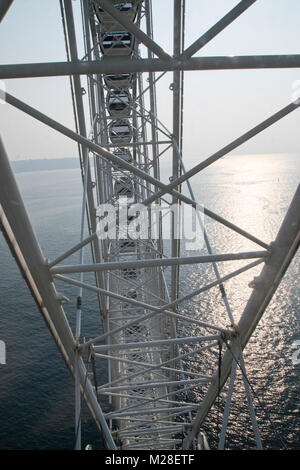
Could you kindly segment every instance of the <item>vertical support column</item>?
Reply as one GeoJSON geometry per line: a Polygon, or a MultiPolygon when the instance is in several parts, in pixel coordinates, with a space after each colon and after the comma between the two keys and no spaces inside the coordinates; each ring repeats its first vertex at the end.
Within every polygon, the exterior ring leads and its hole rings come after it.
{"type": "MultiPolygon", "coordinates": [[[[173,138],[180,152],[182,151],[182,141],[181,137],[182,131],[182,114],[183,72],[178,70],[173,72],[173,138]]],[[[183,28],[184,6],[184,0],[174,0],[174,40],[173,49],[175,58],[180,55],[183,50],[183,28]]],[[[172,226],[171,257],[178,257],[180,250],[180,241],[178,238],[178,231],[176,225],[176,218],[172,212],[172,226]]],[[[171,272],[171,300],[173,301],[178,297],[179,275],[179,266],[173,266],[171,272]]],[[[180,176],[180,166],[175,148],[173,148],[172,173],[172,179],[175,180],[180,176]]],[[[179,202],[176,198],[172,197],[172,203],[175,204],[179,202]]]]}
{"type": "MultiPolygon", "coordinates": [[[[159,151],[159,147],[157,143],[158,138],[157,131],[157,118],[156,120],[157,112],[156,93],[155,76],[154,72],[148,72],[149,86],[149,92],[150,110],[151,114],[150,118],[151,122],[151,129],[152,151],[152,158],[154,162],[153,167],[153,174],[156,179],[160,179],[159,163],[158,159],[159,151]]],[[[149,0],[145,0],[146,31],[148,36],[153,40],[153,27],[152,6],[149,0]]],[[[159,216],[159,237],[157,241],[157,247],[159,252],[163,253],[162,232],[162,224],[161,213],[159,216]]],[[[154,56],[153,52],[148,48],[148,58],[152,59],[154,56]]]]}
{"type": "MultiPolygon", "coordinates": [[[[172,166],[172,180],[176,179],[181,175],[181,170],[177,154],[178,148],[181,153],[181,138],[182,124],[181,126],[182,112],[181,110],[182,106],[182,82],[183,72],[178,70],[173,72],[173,82],[172,86],[173,96],[173,139],[175,143],[173,147],[172,166]]],[[[174,0],[173,37],[173,53],[174,57],[179,56],[183,50],[183,26],[184,0],[174,0]]],[[[179,210],[176,214],[171,210],[171,257],[179,257],[180,249],[180,243],[178,229],[181,223],[179,210]]],[[[170,293],[171,301],[175,301],[178,297],[179,289],[179,265],[171,266],[171,291],[170,293]]],[[[173,320],[171,323],[171,333],[172,337],[176,337],[177,321],[173,320]]],[[[171,354],[174,358],[178,353],[178,347],[171,346],[171,354]]],[[[179,204],[178,198],[172,196],[172,204],[179,204]]],[[[173,307],[174,311],[178,307],[173,307]]],[[[180,191],[180,186],[177,190],[180,191]]]]}
{"type": "MultiPolygon", "coordinates": [[[[80,451],[81,447],[81,408],[80,381],[78,367],[79,356],[77,352],[75,359],[76,363],[75,368],[75,424],[76,442],[75,449],[80,451]]],[[[71,60],[74,62],[78,62],[79,58],[78,57],[77,45],[72,4],[71,0],[64,0],[64,5],[66,16],[66,21],[71,60]]],[[[84,165],[84,162],[81,162],[82,168],[87,172],[86,176],[83,171],[84,180],[86,178],[87,196],[87,206],[88,222],[90,229],[93,233],[96,231],[96,226],[95,209],[91,178],[90,167],[89,165],[84,165]]],[[[76,109],[80,134],[85,137],[87,136],[82,92],[81,79],[79,75],[75,75],[73,79],[75,95],[76,109]]],[[[100,262],[100,252],[97,238],[92,245],[92,251],[94,262],[100,262]]],[[[87,148],[83,146],[82,153],[85,162],[89,157],[87,148]]],[[[77,324],[77,334],[76,340],[79,341],[80,329],[77,324]]],[[[99,282],[99,278],[96,274],[97,285],[99,282]]]]}
{"type": "MultiPolygon", "coordinates": [[[[64,0],[64,6],[66,14],[66,19],[70,54],[72,62],[79,62],[78,55],[74,21],[72,4],[71,0],[64,0]]],[[[81,80],[79,75],[75,75],[73,78],[74,84],[76,107],[79,127],[79,131],[82,136],[87,137],[82,91],[81,80]]],[[[88,222],[93,234],[96,230],[95,207],[94,202],[90,167],[87,168],[88,173],[87,178],[87,198],[88,222]]],[[[99,262],[100,258],[98,240],[93,243],[93,256],[95,261],[99,262]]],[[[84,147],[82,152],[84,156],[88,149],[84,147]]],[[[84,161],[82,161],[81,163],[83,168],[84,161]]]]}
{"type": "MultiPolygon", "coordinates": [[[[272,245],[272,251],[270,256],[259,277],[254,280],[254,289],[248,301],[243,313],[237,326],[238,341],[241,346],[241,351],[245,348],[259,321],[272,298],[279,284],[299,246],[300,240],[300,185],[299,185],[282,224],[275,241],[272,245]]],[[[211,384],[204,398],[194,421],[193,427],[184,442],[184,448],[186,449],[190,447],[192,441],[199,431],[218,394],[218,377],[216,373],[213,377],[211,384]]],[[[221,389],[223,387],[230,373],[233,360],[233,353],[237,339],[233,339],[223,357],[220,382],[221,389]]]]}

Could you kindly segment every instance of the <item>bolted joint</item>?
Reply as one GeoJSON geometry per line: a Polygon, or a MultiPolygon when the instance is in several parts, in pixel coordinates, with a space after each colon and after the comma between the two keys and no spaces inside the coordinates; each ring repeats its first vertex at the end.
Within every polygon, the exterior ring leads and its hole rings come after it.
{"type": "Polygon", "coordinates": [[[75,339],[74,352],[78,354],[79,355],[83,354],[82,353],[82,349],[81,346],[82,346],[79,341],[79,337],[78,339],[75,339]]]}
{"type": "Polygon", "coordinates": [[[222,332],[221,336],[222,340],[226,343],[228,340],[233,340],[239,337],[240,333],[239,332],[238,327],[236,324],[232,324],[228,327],[230,328],[226,331],[222,332]]]}
{"type": "Polygon", "coordinates": [[[84,342],[85,343],[79,343],[78,339],[77,341],[78,345],[78,352],[82,355],[90,355],[90,351],[92,350],[93,352],[93,347],[90,346],[92,345],[88,345],[84,342]]]}
{"type": "Polygon", "coordinates": [[[59,292],[56,293],[56,298],[62,305],[67,303],[70,302],[70,299],[63,294],[59,292]]]}
{"type": "Polygon", "coordinates": [[[248,285],[249,288],[253,288],[254,289],[258,287],[262,281],[262,280],[261,276],[255,276],[253,280],[251,281],[250,282],[248,285]]]}
{"type": "Polygon", "coordinates": [[[275,250],[275,248],[278,248],[277,243],[276,245],[275,241],[271,241],[273,242],[270,242],[268,249],[269,253],[267,257],[265,259],[265,264],[268,264],[270,260],[270,258],[273,254],[275,250]]]}

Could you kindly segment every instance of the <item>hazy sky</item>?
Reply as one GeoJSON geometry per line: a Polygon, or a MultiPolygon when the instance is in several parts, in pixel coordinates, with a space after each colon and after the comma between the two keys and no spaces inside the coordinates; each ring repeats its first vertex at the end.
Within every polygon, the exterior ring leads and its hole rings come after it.
{"type": "MultiPolygon", "coordinates": [[[[300,69],[279,70],[217,71],[186,72],[185,76],[184,133],[184,157],[188,167],[191,162],[203,159],[289,103],[292,98],[293,86],[300,77],[300,69]]],[[[258,0],[244,14],[201,51],[201,55],[299,54],[300,36],[299,20],[300,16],[300,0],[258,0]]],[[[15,0],[0,27],[0,64],[14,63],[60,61],[66,60],[63,34],[58,0],[15,0]]],[[[77,146],[65,138],[6,104],[1,104],[0,109],[0,130],[11,159],[77,157],[77,146]]],[[[9,80],[5,81],[7,91],[68,126],[74,128],[68,77],[9,80]]],[[[300,153],[299,131],[300,110],[296,110],[293,114],[241,147],[236,153],[300,153]]],[[[238,2],[230,0],[186,0],[186,42],[187,46],[209,28],[238,2]]],[[[171,0],[153,0],[154,20],[155,39],[172,54],[172,23],[173,13],[171,0]]],[[[158,98],[159,118],[170,128],[172,92],[168,89],[173,77],[169,73],[158,87],[158,98]]],[[[78,25],[80,24],[80,0],[75,0],[73,4],[78,25]]]]}

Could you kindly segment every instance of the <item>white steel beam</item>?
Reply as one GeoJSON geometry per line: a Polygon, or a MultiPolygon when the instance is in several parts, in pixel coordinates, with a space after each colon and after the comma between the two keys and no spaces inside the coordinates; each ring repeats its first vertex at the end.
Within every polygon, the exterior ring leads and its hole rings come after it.
{"type": "Polygon", "coordinates": [[[200,384],[205,384],[209,383],[211,379],[198,378],[196,379],[179,380],[169,381],[171,380],[160,382],[154,382],[136,383],[132,383],[128,385],[108,387],[99,389],[98,393],[103,394],[106,392],[116,392],[130,390],[142,390],[150,388],[155,388],[166,387],[176,385],[176,386],[183,385],[188,385],[188,386],[192,384],[196,386],[200,384]]]}
{"type": "Polygon", "coordinates": [[[74,75],[131,73],[142,72],[159,72],[179,70],[189,71],[212,70],[230,70],[296,68],[300,67],[300,54],[289,54],[287,55],[278,55],[228,56],[200,57],[181,60],[174,58],[168,60],[156,59],[139,59],[118,57],[118,61],[104,61],[103,59],[96,61],[62,62],[15,64],[1,65],[0,70],[0,79],[7,79],[37,77],[64,76],[74,75]]]}
{"type": "Polygon", "coordinates": [[[94,346],[95,352],[98,352],[112,350],[127,350],[139,348],[147,348],[153,346],[157,346],[173,344],[180,343],[178,344],[183,344],[198,343],[208,341],[220,340],[222,335],[209,335],[207,336],[200,336],[177,338],[158,340],[148,341],[127,343],[113,344],[109,344],[94,346]]]}
{"type": "Polygon", "coordinates": [[[81,265],[68,265],[52,267],[50,270],[53,275],[60,274],[66,274],[82,272],[108,271],[134,268],[138,269],[147,267],[168,266],[181,265],[198,264],[225,261],[240,260],[258,258],[267,258],[271,255],[269,251],[256,251],[254,252],[235,253],[221,254],[207,255],[191,257],[165,258],[142,260],[137,259],[132,261],[110,262],[88,265],[83,264],[81,265]]]}
{"type": "MultiPolygon", "coordinates": [[[[214,329],[225,332],[224,329],[221,329],[214,325],[210,325],[204,322],[199,322],[199,320],[194,320],[187,316],[166,310],[180,303],[204,292],[215,286],[219,285],[237,275],[262,263],[262,260],[258,260],[243,267],[224,277],[198,289],[180,298],[161,307],[151,306],[146,307],[150,310],[150,313],[138,318],[135,317],[133,321],[125,324],[117,329],[115,329],[93,339],[84,344],[84,348],[104,339],[109,335],[118,331],[120,331],[132,325],[150,318],[155,315],[163,312],[168,315],[172,315],[179,320],[189,321],[204,327],[214,329]]],[[[111,297],[123,300],[123,296],[119,296],[119,295],[109,291],[101,290],[99,288],[82,284],[82,286],[92,291],[98,292],[111,297]]],[[[68,283],[79,286],[80,282],[60,275],[56,275],[56,278],[68,283]]],[[[145,307],[146,303],[141,306],[140,302],[126,297],[128,303],[145,307]]]]}
{"type": "Polygon", "coordinates": [[[178,414],[180,413],[184,413],[188,411],[194,410],[199,405],[193,405],[195,406],[174,407],[152,408],[145,408],[141,410],[141,409],[137,411],[131,411],[119,413],[118,410],[105,414],[106,419],[107,418],[114,419],[127,416],[140,416],[141,414],[146,415],[154,415],[164,413],[169,414],[170,412],[174,412],[178,414]]]}
{"type": "MultiPolygon", "coordinates": [[[[182,133],[183,128],[182,121],[183,117],[182,108],[183,82],[183,71],[177,69],[173,74],[172,92],[173,92],[173,117],[172,129],[173,139],[179,149],[180,154],[181,153],[182,133]]],[[[185,4],[185,0],[174,0],[173,25],[173,51],[174,57],[179,56],[183,49],[183,28],[184,26],[183,21],[185,4]]],[[[180,221],[177,221],[177,217],[172,211],[171,218],[171,257],[180,257],[180,241],[176,235],[178,231],[178,226],[180,226],[180,221]]],[[[171,269],[171,300],[178,298],[179,284],[179,265],[174,265],[171,269]]],[[[175,146],[174,145],[172,155],[172,180],[176,180],[180,176],[181,170],[178,160],[175,146]]],[[[175,195],[172,198],[172,204],[176,204],[179,202],[175,195]]],[[[178,189],[180,192],[180,187],[178,189]]]]}

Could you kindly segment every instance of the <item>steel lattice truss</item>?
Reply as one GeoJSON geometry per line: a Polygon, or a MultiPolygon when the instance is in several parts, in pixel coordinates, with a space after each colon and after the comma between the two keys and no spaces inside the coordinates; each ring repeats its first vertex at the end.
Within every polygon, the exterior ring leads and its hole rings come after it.
{"type": "MultiPolygon", "coordinates": [[[[183,102],[183,70],[300,67],[300,55],[280,56],[198,58],[193,56],[255,2],[246,0],[240,2],[226,15],[188,48],[184,48],[184,0],[174,0],[174,51],[171,57],[153,39],[152,8],[151,0],[125,2],[104,0],[81,1],[85,54],[83,58],[78,58],[76,31],[71,0],[60,0],[68,60],[64,63],[5,65],[0,68],[0,78],[70,75],[77,132],[73,131],[9,94],[5,97],[7,102],[78,143],[83,182],[82,221],[81,237],[77,245],[50,262],[45,261],[34,235],[1,142],[1,186],[0,215],[3,232],[42,314],[75,380],[76,406],[75,414],[76,448],[81,449],[81,402],[84,398],[110,449],[150,449],[205,448],[207,444],[201,431],[203,422],[226,382],[230,379],[219,445],[223,449],[233,386],[238,365],[242,368],[246,395],[257,448],[262,448],[242,353],[299,245],[299,189],[292,202],[275,242],[270,244],[260,240],[208,208],[197,214],[207,251],[207,255],[183,257],[176,232],[177,227],[174,213],[172,219],[170,248],[167,255],[162,238],[166,217],[159,217],[156,225],[158,236],[154,238],[152,233],[137,239],[123,228],[123,222],[134,221],[136,214],[122,211],[125,202],[131,206],[138,203],[150,208],[153,202],[167,213],[173,203],[197,207],[190,178],[297,108],[299,103],[290,104],[186,172],[182,152],[183,102]],[[257,244],[257,252],[214,254],[203,225],[203,214],[257,244]],[[218,286],[225,306],[229,328],[204,322],[198,315],[181,313],[180,307],[183,302],[218,286]],[[239,321],[235,325],[224,282],[250,269],[263,264],[260,276],[253,284],[253,291],[239,321]],[[215,280],[179,297],[180,264],[211,263],[215,280]],[[98,294],[102,323],[94,338],[86,342],[81,335],[81,299],[83,291],[98,294]],[[170,131],[158,118],[156,102],[156,84],[166,71],[173,71],[173,127],[170,131]],[[72,332],[63,309],[64,297],[58,294],[54,283],[58,280],[77,286],[78,292],[76,332],[72,332]],[[96,210],[102,203],[119,209],[119,218],[115,223],[116,237],[99,237],[99,225],[104,215],[96,210]],[[248,260],[248,264],[225,276],[221,276],[217,263],[229,260],[248,260]],[[87,76],[91,132],[89,136],[82,97],[82,74],[87,76]],[[172,171],[168,185],[160,180],[160,161],[166,154],[172,159],[172,171]],[[109,380],[103,384],[95,372],[98,364],[107,363],[109,380]],[[88,245],[92,248],[93,264],[84,264],[83,249],[88,245]],[[193,370],[188,361],[195,355],[203,359],[200,371],[193,370]],[[78,266],[65,264],[69,256],[76,252],[80,254],[78,266]],[[103,414],[100,404],[103,397],[108,397],[112,410],[103,414]],[[186,325],[196,325],[199,336],[185,336],[186,325]],[[95,284],[87,284],[83,278],[85,272],[95,272],[95,284]],[[202,393],[202,402],[193,399],[195,390],[202,393]],[[84,239],[85,219],[89,230],[89,237],[84,239]],[[170,267],[170,282],[165,279],[165,270],[170,267]],[[80,281],[70,276],[74,273],[81,273],[80,281]],[[91,364],[95,374],[87,374],[91,364]],[[186,184],[187,192],[180,192],[186,184]]],[[[2,1],[0,12],[2,17],[12,1],[2,1]]],[[[102,236],[106,229],[104,222],[100,231],[102,236]]]]}

